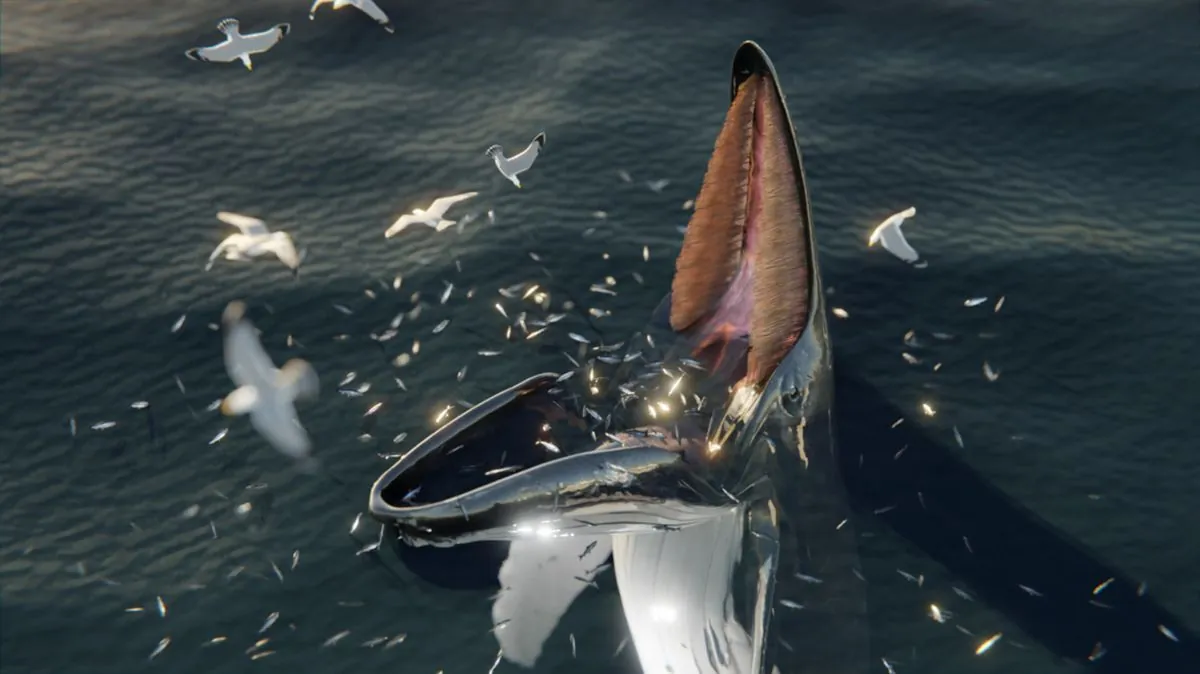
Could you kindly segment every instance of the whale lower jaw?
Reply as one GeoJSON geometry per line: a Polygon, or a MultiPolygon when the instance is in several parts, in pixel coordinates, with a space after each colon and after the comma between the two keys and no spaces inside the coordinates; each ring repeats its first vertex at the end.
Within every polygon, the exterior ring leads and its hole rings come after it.
{"type": "MultiPolygon", "coordinates": [[[[494,630],[504,658],[516,664],[532,668],[539,658],[544,643],[575,599],[607,565],[603,564],[610,552],[624,616],[643,671],[650,674],[751,674],[761,671],[762,655],[755,647],[755,621],[740,619],[734,600],[734,575],[740,571],[759,578],[774,575],[773,561],[753,569],[741,569],[747,524],[747,506],[687,510],[693,519],[679,528],[608,534],[585,533],[549,538],[528,537],[515,540],[500,573],[501,590],[493,605],[494,630]]],[[[648,524],[665,525],[667,520],[656,522],[639,506],[648,524]]],[[[769,598],[749,597],[752,606],[769,598]]]]}

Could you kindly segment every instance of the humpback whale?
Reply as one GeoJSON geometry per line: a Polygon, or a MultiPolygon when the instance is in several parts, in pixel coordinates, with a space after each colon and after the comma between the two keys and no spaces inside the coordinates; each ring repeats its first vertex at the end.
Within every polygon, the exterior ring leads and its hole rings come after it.
{"type": "Polygon", "coordinates": [[[860,571],[851,512],[895,505],[880,518],[967,583],[981,599],[998,608],[1054,653],[1106,672],[1183,672],[1196,660],[1196,637],[1128,579],[1023,510],[912,425],[893,426],[900,413],[832,354],[801,153],[776,71],[760,46],[747,41],[735,52],[730,101],[677,262],[671,290],[647,328],[630,339],[624,356],[592,359],[577,373],[536,375],[485,400],[436,430],[382,474],[370,490],[369,512],[389,527],[410,567],[437,556],[452,576],[475,567],[501,585],[493,606],[494,631],[507,660],[532,667],[559,618],[599,573],[610,556],[625,618],[643,671],[652,674],[746,674],[867,671],[870,654],[866,617],[868,589],[860,571]],[[469,560],[444,554],[466,549],[486,552],[469,560]],[[1095,587],[1107,581],[1105,601],[1096,601],[1095,587]],[[908,446],[905,462],[892,459],[900,445],[908,446]],[[1041,584],[1039,597],[1021,589],[1041,584]]]}

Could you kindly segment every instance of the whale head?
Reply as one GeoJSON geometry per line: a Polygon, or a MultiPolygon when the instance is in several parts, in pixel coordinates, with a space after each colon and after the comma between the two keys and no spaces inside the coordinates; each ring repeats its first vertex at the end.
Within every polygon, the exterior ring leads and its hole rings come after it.
{"type": "MultiPolygon", "coordinates": [[[[832,429],[831,358],[815,238],[800,151],[776,71],[760,46],[746,41],[734,55],[730,100],[676,264],[671,290],[647,328],[630,339],[624,356],[593,347],[590,360],[577,373],[536,375],[480,403],[433,432],[381,476],[370,491],[369,511],[411,546],[451,546],[481,541],[512,541],[507,570],[514,587],[515,560],[528,555],[583,558],[597,548],[612,554],[626,614],[644,670],[676,670],[693,656],[654,643],[679,642],[704,652],[702,674],[741,674],[773,671],[769,639],[774,581],[782,549],[781,533],[807,530],[815,497],[835,491],[832,429]],[[704,619],[662,641],[662,617],[684,611],[704,619]],[[656,564],[693,583],[675,591],[647,585],[656,564]],[[695,589],[715,586],[725,592],[703,606],[685,606],[695,589]],[[698,555],[713,556],[714,563],[699,573],[686,567],[698,555]],[[678,607],[640,605],[665,592],[678,607]],[[748,585],[733,583],[734,566],[749,568],[748,585]],[[753,588],[735,611],[733,586],[753,588]],[[467,468],[477,471],[473,483],[460,478],[467,468]]],[[[503,652],[521,664],[531,665],[541,648],[511,637],[503,652]]],[[[542,580],[535,601],[570,601],[582,588],[551,589],[552,581],[542,580]]],[[[829,535],[846,512],[828,507],[829,535]]],[[[546,625],[519,628],[544,640],[546,625]]]]}

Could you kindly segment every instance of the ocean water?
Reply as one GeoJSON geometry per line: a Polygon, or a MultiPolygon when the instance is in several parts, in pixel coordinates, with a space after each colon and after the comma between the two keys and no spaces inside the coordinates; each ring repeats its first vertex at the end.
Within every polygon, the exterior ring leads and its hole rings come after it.
{"type": "MultiPolygon", "coordinates": [[[[309,23],[304,2],[6,0],[0,10],[0,383],[0,668],[5,674],[296,671],[484,672],[495,658],[487,592],[442,590],[419,582],[388,556],[359,555],[346,533],[387,460],[425,435],[445,405],[476,400],[539,371],[564,369],[563,358],[519,342],[505,345],[496,289],[528,281],[612,314],[594,325],[612,337],[638,328],[666,290],[688,212],[728,101],[728,62],[741,40],[756,39],[775,60],[803,148],[830,302],[849,314],[833,326],[837,351],[889,398],[948,443],[957,427],[966,461],[1030,509],[1137,580],[1185,623],[1200,626],[1200,547],[1190,529],[1200,505],[1193,425],[1200,398],[1192,367],[1200,323],[1200,225],[1195,204],[1200,177],[1200,19],[1195,3],[1170,0],[868,0],[783,2],[380,0],[398,27],[392,36],[352,10],[323,10],[309,23]],[[301,411],[323,459],[349,486],[297,475],[247,425],[204,409],[228,390],[215,323],[230,299],[245,299],[274,359],[303,355],[322,373],[322,399],[301,411]],[[298,281],[274,263],[202,265],[224,233],[215,211],[250,213],[291,232],[310,254],[298,281]],[[215,22],[232,15],[251,31],[287,20],[295,30],[253,69],[188,61],[184,50],[216,41],[215,22]],[[381,236],[395,216],[434,197],[471,189],[482,193],[458,212],[477,216],[460,231],[381,236]],[[919,211],[905,229],[930,266],[916,271],[864,243],[876,221],[911,204],[919,211]],[[547,150],[516,191],[482,153],[494,141],[516,148],[544,129],[547,150]],[[906,330],[951,332],[960,338],[923,349],[915,366],[901,358],[906,330]],[[428,306],[383,348],[372,339],[418,293],[428,306]],[[281,614],[259,661],[246,654],[269,613],[281,614]],[[373,387],[361,398],[336,392],[348,371],[373,387]],[[364,640],[408,634],[395,648],[361,647],[364,640]],[[587,293],[611,274],[617,297],[587,293]],[[392,363],[417,340],[420,350],[404,368],[392,363]],[[980,372],[986,359],[1002,376],[991,383],[980,372]],[[146,659],[165,636],[172,642],[154,661],[146,659]],[[938,409],[935,418],[918,417],[922,401],[938,409]]],[[[956,618],[978,636],[1004,630],[1006,638],[983,658],[972,654],[978,640],[922,615],[931,598],[952,603],[951,578],[878,522],[859,523],[872,593],[872,654],[904,672],[1045,672],[1067,667],[982,604],[957,601],[956,618]],[[926,576],[919,588],[892,569],[926,576]]],[[[586,595],[551,639],[540,671],[637,671],[629,653],[611,658],[624,630],[615,594],[586,595]]],[[[573,315],[561,331],[594,329],[573,315]]]]}

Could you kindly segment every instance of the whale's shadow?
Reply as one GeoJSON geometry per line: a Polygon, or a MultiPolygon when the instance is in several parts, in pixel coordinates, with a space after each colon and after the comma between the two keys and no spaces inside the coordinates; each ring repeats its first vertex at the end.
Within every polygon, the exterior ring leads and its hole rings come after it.
{"type": "MultiPolygon", "coordinates": [[[[894,424],[903,415],[901,410],[839,358],[835,349],[835,409],[841,468],[847,491],[856,512],[875,513],[895,532],[968,585],[978,598],[998,611],[1058,657],[1088,664],[1093,671],[1126,673],[1181,672],[1200,659],[1196,636],[1148,595],[1138,593],[1138,584],[999,490],[968,465],[955,450],[931,439],[917,424],[894,424]],[[1101,603],[1093,593],[1095,587],[1109,579],[1101,603]],[[1021,587],[1046,589],[1036,596],[1021,587]],[[1177,642],[1159,628],[1164,625],[1177,642]],[[895,456],[905,446],[901,460],[895,456]]],[[[446,589],[495,589],[499,568],[507,556],[507,542],[470,543],[448,548],[412,547],[397,541],[397,553],[408,569],[427,582],[446,589]]],[[[505,454],[509,465],[530,465],[545,458],[529,440],[544,419],[519,408],[456,452],[456,465],[473,466],[505,454]]],[[[444,499],[488,482],[478,470],[440,470],[422,485],[421,501],[444,499]]]]}

